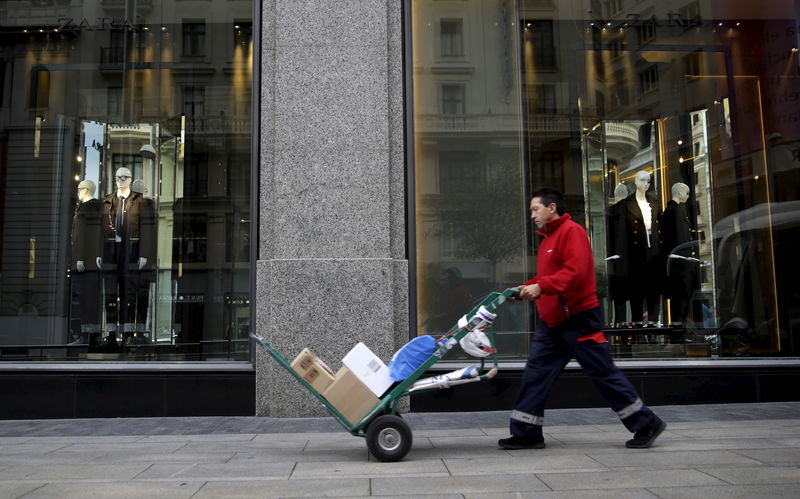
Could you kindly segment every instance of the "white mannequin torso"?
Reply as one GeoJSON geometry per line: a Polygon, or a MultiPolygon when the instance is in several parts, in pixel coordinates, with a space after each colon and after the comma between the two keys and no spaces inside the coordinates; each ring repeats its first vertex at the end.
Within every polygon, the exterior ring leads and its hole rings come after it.
{"type": "Polygon", "coordinates": [[[638,192],[636,198],[636,199],[642,213],[644,225],[649,235],[652,229],[652,210],[650,205],[648,201],[639,197],[638,192]]]}

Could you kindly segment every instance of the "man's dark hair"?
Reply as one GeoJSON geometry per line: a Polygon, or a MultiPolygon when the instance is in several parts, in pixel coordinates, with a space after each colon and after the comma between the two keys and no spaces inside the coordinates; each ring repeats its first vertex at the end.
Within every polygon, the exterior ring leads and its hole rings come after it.
{"type": "Polygon", "coordinates": [[[552,203],[556,203],[557,214],[560,216],[566,212],[566,206],[561,192],[555,189],[547,187],[536,189],[531,195],[531,199],[539,197],[543,206],[548,206],[552,203]]]}

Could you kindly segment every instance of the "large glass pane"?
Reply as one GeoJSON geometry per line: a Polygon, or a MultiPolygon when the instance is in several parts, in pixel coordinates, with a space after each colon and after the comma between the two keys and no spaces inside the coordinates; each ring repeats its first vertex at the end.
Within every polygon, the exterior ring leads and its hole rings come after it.
{"type": "Polygon", "coordinates": [[[132,0],[77,2],[55,1],[0,4],[0,254],[0,360],[248,360],[251,99],[252,89],[252,3],[247,0],[212,0],[192,9],[193,2],[132,0]]]}
{"type": "MultiPolygon", "coordinates": [[[[475,248],[475,229],[489,227],[473,211],[489,213],[478,204],[495,197],[505,209],[524,205],[532,188],[548,186],[563,190],[571,216],[585,226],[592,240],[600,295],[606,315],[606,333],[618,357],[788,356],[800,353],[800,311],[796,289],[800,186],[797,151],[800,140],[798,53],[798,7],[796,2],[644,1],[635,2],[522,0],[515,2],[413,2],[414,103],[419,319],[423,332],[446,328],[459,314],[448,308],[450,300],[531,277],[539,242],[520,211],[493,218],[491,233],[527,234],[524,247],[514,247],[514,258],[493,269],[497,257],[475,248]],[[444,59],[436,48],[441,22],[462,19],[463,57],[444,59]],[[498,103],[505,114],[521,121],[501,139],[488,124],[499,118],[498,103]],[[496,158],[508,158],[501,177],[488,177],[496,158]],[[495,31],[514,23],[513,35],[495,31]],[[520,98],[506,97],[509,84],[520,98]],[[466,277],[468,294],[459,291],[466,277]],[[502,155],[518,146],[520,154],[502,155]],[[503,17],[513,8],[513,20],[503,17]]],[[[519,357],[525,354],[524,343],[509,345],[519,357]]]]}
{"type": "Polygon", "coordinates": [[[619,357],[662,357],[797,354],[794,294],[779,284],[779,272],[795,273],[796,265],[782,252],[796,241],[798,179],[788,174],[788,152],[798,137],[797,121],[786,106],[797,87],[797,9],[793,2],[771,2],[768,8],[742,2],[590,2],[564,3],[520,0],[523,97],[526,145],[525,163],[533,186],[547,184],[564,190],[572,215],[583,220],[593,242],[600,294],[604,304],[610,341],[619,357]],[[547,86],[555,88],[554,104],[547,104],[547,86]],[[546,39],[552,35],[559,41],[553,45],[546,39]],[[782,156],[774,156],[775,147],[782,148],[782,156]],[[548,118],[553,127],[541,128],[548,118]]]}
{"type": "MultiPolygon", "coordinates": [[[[495,0],[460,2],[417,0],[412,5],[413,44],[417,257],[417,319],[419,334],[436,334],[447,330],[489,292],[518,284],[526,275],[525,240],[526,216],[523,195],[524,176],[521,163],[518,44],[514,2],[495,0]]],[[[519,306],[505,309],[495,326],[501,353],[508,355],[526,348],[523,333],[528,330],[527,307],[519,306]]]]}

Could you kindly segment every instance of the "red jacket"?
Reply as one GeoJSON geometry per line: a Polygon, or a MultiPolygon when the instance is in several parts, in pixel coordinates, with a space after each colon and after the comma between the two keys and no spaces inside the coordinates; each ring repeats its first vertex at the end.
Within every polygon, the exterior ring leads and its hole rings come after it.
{"type": "Polygon", "coordinates": [[[537,273],[535,277],[524,284],[528,285],[538,283],[543,295],[536,301],[540,317],[548,327],[554,327],[568,319],[572,315],[599,306],[599,302],[596,293],[596,282],[593,256],[586,231],[578,224],[573,221],[568,213],[548,222],[544,229],[536,232],[545,237],[539,248],[537,260],[537,273]]]}

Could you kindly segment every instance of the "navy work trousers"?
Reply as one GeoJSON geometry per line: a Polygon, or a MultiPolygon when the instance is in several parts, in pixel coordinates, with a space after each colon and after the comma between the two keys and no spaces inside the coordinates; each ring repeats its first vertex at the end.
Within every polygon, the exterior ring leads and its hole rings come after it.
{"type": "Polygon", "coordinates": [[[600,306],[577,314],[552,329],[540,321],[531,345],[529,356],[524,372],[522,386],[511,416],[510,429],[512,435],[530,437],[541,436],[545,403],[549,393],[566,364],[574,357],[600,393],[630,431],[635,432],[647,425],[653,420],[654,414],[641,400],[633,386],[612,360],[607,343],[598,343],[592,340],[577,341],[582,337],[602,330],[603,316],[600,306]]]}

